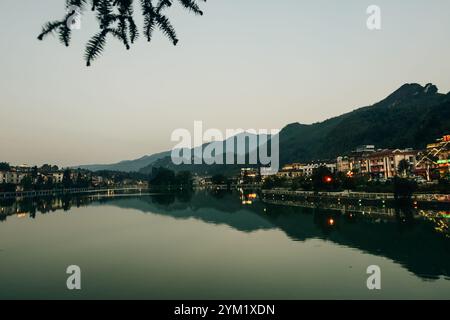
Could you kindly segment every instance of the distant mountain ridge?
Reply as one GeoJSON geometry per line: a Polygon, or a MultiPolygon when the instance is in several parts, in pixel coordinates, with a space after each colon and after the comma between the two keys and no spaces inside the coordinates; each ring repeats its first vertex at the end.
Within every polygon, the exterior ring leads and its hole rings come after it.
{"type": "Polygon", "coordinates": [[[134,172],[138,172],[142,168],[152,164],[158,160],[168,156],[170,156],[170,151],[165,151],[167,152],[163,152],[151,155],[147,155],[135,160],[127,160],[112,164],[103,164],[83,165],[77,166],[74,168],[88,169],[86,170],[95,171],[109,170],[111,171],[134,172]]]}
{"type": "MultiPolygon", "coordinates": [[[[280,148],[280,165],[295,162],[306,162],[316,160],[334,159],[355,149],[358,145],[371,144],[379,148],[404,148],[409,147],[422,150],[429,143],[443,135],[450,133],[450,93],[446,94],[438,93],[438,88],[430,83],[424,86],[413,83],[404,85],[379,102],[318,123],[308,124],[292,123],[283,128],[279,134],[280,148]]],[[[207,173],[225,173],[238,170],[240,166],[220,165],[207,166],[203,165],[184,165],[176,166],[171,162],[170,151],[109,166],[120,171],[126,171],[121,168],[134,169],[129,171],[151,172],[152,167],[167,167],[177,171],[188,170],[202,174],[207,173]]],[[[88,168],[105,168],[101,166],[81,166],[88,168]]]]}

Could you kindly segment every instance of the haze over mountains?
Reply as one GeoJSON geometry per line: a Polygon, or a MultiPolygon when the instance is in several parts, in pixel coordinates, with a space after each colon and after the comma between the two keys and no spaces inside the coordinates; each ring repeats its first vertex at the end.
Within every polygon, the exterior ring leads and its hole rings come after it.
{"type": "Polygon", "coordinates": [[[93,171],[99,171],[106,170],[128,172],[138,172],[142,168],[160,159],[170,155],[170,151],[166,151],[168,152],[163,152],[144,156],[138,159],[132,160],[126,160],[113,164],[104,164],[82,165],[76,167],[78,168],[85,169],[93,171]]]}
{"type": "MultiPolygon", "coordinates": [[[[423,86],[416,84],[405,84],[381,101],[370,106],[363,107],[331,119],[308,125],[297,123],[290,124],[283,128],[279,134],[280,144],[280,164],[318,160],[334,159],[355,149],[358,145],[367,144],[373,144],[378,148],[410,148],[421,149],[442,135],[450,133],[450,93],[446,94],[438,93],[437,87],[431,84],[423,86]]],[[[234,169],[230,166],[216,165],[211,166],[201,165],[184,165],[176,166],[172,163],[169,151],[132,160],[108,165],[85,165],[80,167],[95,171],[102,170],[151,172],[152,167],[168,167],[176,171],[189,170],[199,173],[214,173],[234,169]]],[[[238,170],[239,165],[233,168],[238,170]]]]}

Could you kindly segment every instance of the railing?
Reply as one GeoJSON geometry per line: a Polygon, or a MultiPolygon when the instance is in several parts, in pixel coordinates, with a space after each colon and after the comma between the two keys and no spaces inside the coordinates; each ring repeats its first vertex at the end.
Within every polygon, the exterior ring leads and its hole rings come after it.
{"type": "Polygon", "coordinates": [[[141,192],[144,188],[135,186],[137,187],[110,188],[78,188],[62,189],[40,190],[28,191],[6,192],[0,192],[0,199],[22,198],[26,198],[44,196],[51,196],[65,194],[74,194],[97,193],[109,193],[118,192],[137,191],[141,192]]]}
{"type": "MultiPolygon", "coordinates": [[[[277,189],[273,190],[263,190],[262,193],[264,194],[268,194],[284,196],[290,196],[323,197],[336,198],[359,199],[382,200],[392,200],[395,198],[393,193],[378,193],[356,192],[325,192],[303,191],[292,191],[284,189],[277,189]]],[[[432,202],[450,202],[450,194],[414,194],[412,199],[417,201],[432,202]]]]}

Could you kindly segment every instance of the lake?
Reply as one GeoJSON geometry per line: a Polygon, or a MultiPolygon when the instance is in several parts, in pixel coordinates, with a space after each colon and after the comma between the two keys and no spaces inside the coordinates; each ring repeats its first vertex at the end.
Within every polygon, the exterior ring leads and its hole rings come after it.
{"type": "Polygon", "coordinates": [[[299,203],[288,206],[259,200],[258,194],[220,191],[201,191],[193,194],[173,195],[140,195],[92,196],[13,200],[0,202],[0,299],[303,299],[450,299],[450,215],[447,211],[414,209],[403,211],[385,207],[367,207],[335,204],[299,203]],[[81,268],[81,290],[67,290],[67,269],[71,264],[81,268]],[[368,290],[367,285],[367,268],[372,265],[379,266],[381,271],[381,290],[368,290]]]}

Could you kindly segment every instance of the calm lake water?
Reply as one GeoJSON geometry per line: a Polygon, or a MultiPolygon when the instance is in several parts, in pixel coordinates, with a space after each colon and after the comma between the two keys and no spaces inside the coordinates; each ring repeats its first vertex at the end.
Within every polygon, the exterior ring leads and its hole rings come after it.
{"type": "Polygon", "coordinates": [[[132,299],[362,299],[401,298],[450,299],[450,263],[449,212],[416,210],[401,212],[386,208],[373,208],[301,203],[291,206],[263,202],[252,195],[222,192],[218,193],[199,192],[193,195],[171,196],[133,195],[110,197],[101,196],[42,199],[0,202],[0,299],[36,298],[41,299],[132,299]],[[70,265],[79,265],[82,271],[82,291],[69,291],[66,286],[66,268],[70,265]],[[381,290],[369,291],[366,285],[366,268],[372,264],[381,267],[381,290]]]}

